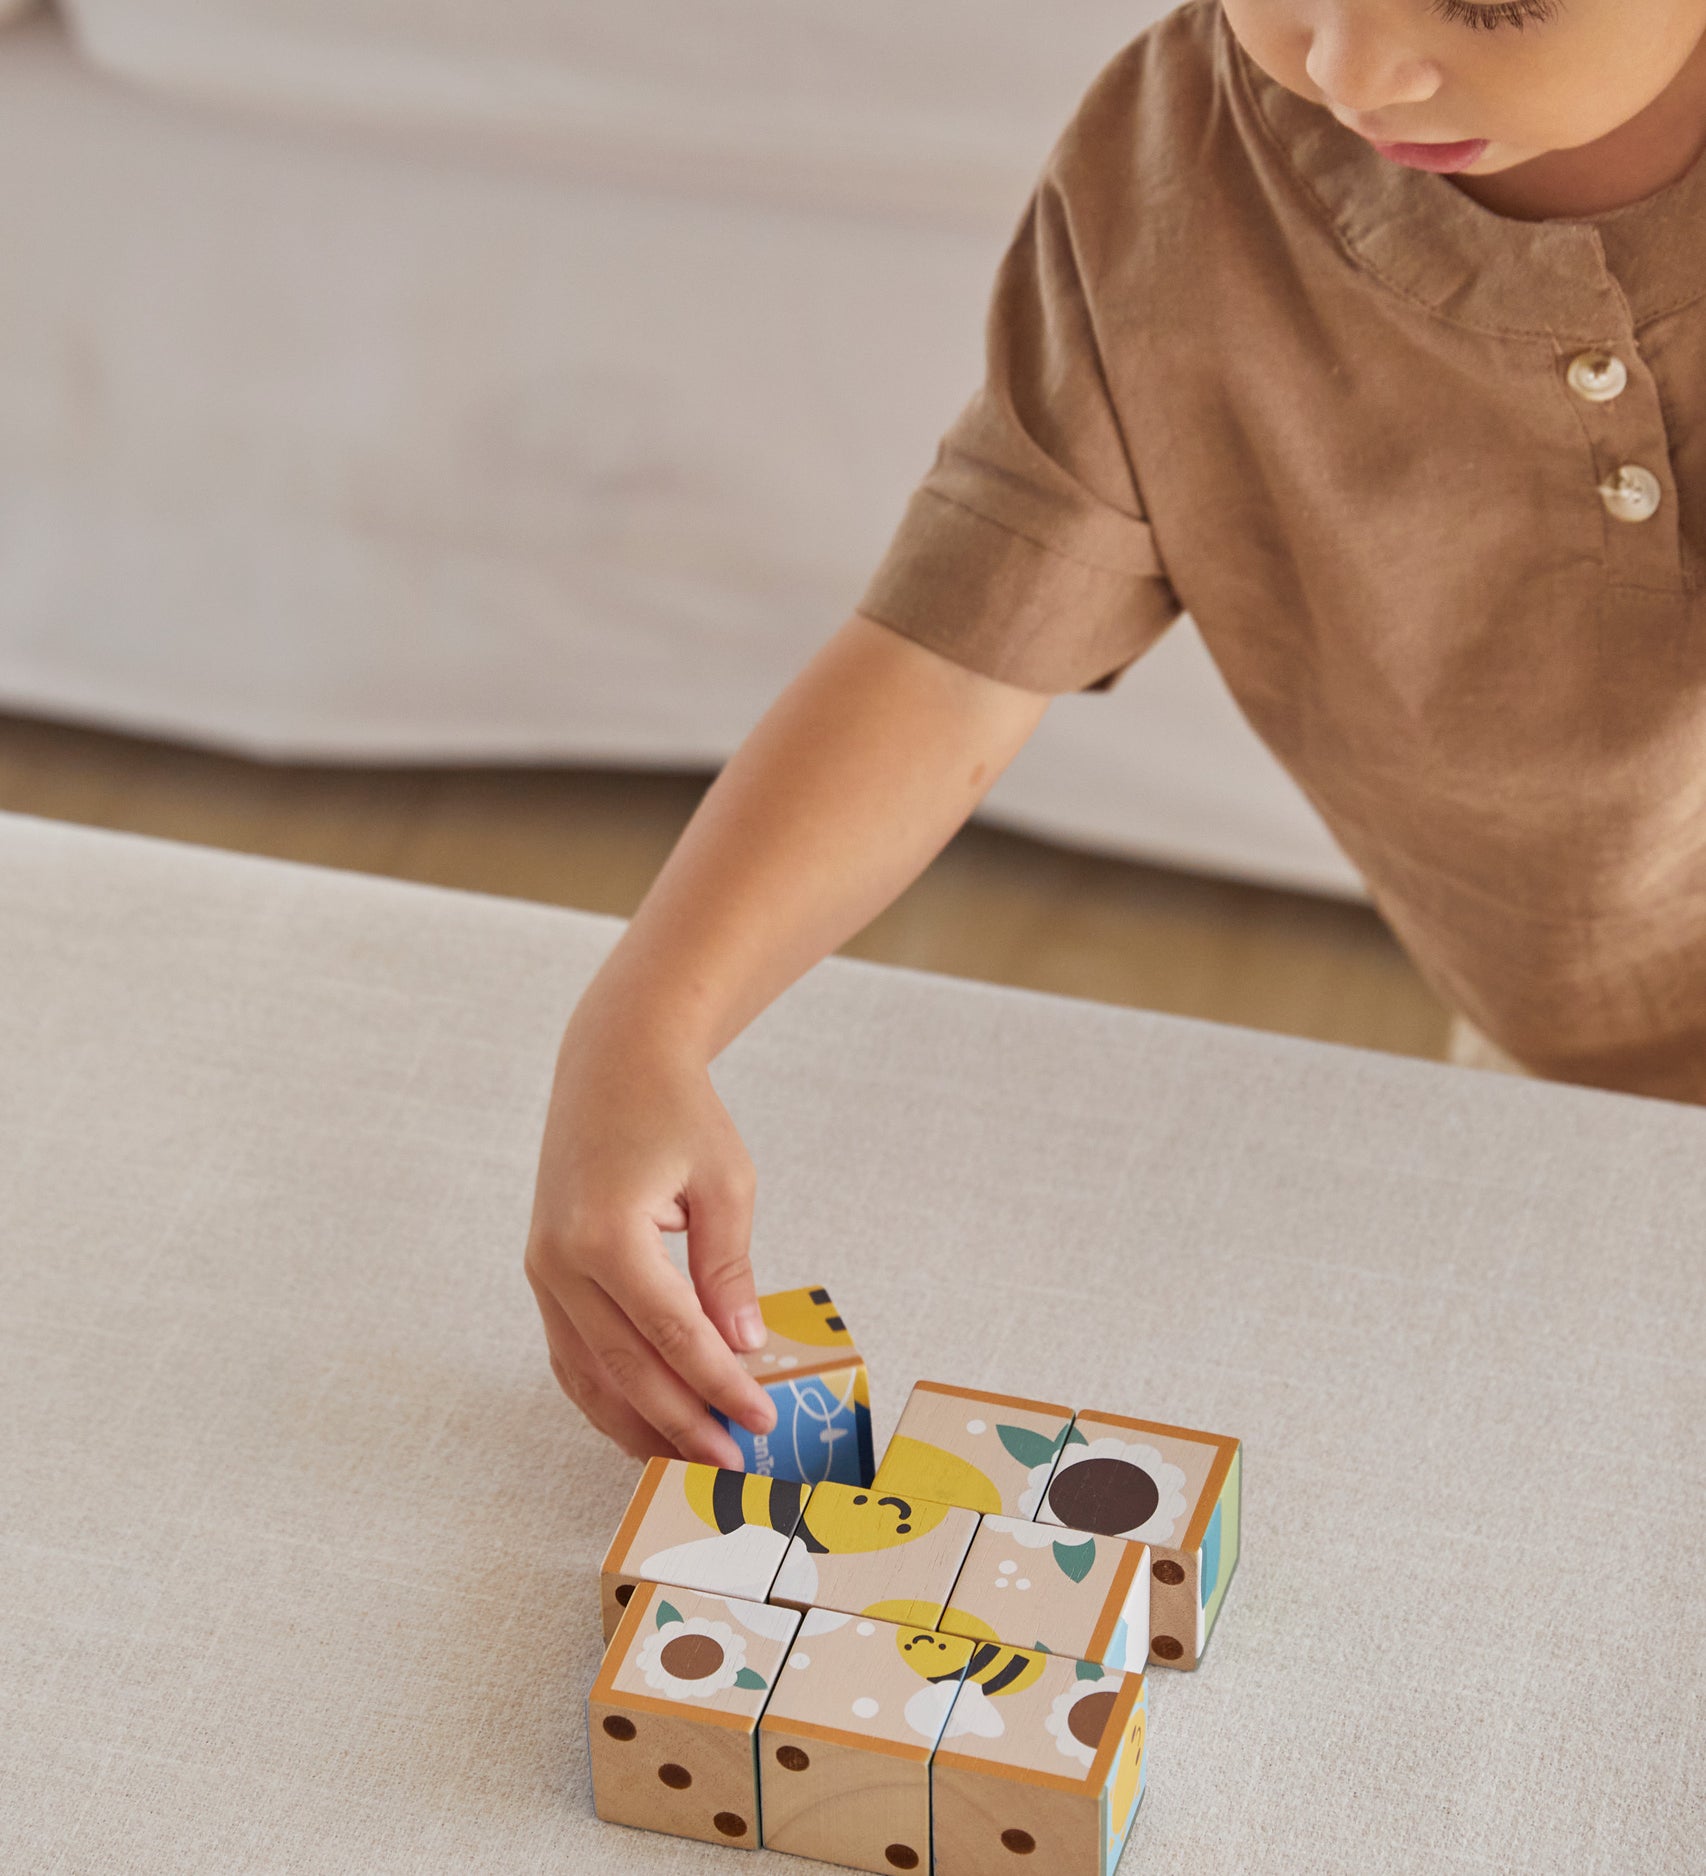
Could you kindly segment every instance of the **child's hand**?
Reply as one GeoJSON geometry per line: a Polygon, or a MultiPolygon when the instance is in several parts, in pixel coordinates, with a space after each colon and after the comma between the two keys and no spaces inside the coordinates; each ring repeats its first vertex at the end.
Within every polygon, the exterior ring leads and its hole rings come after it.
{"type": "Polygon", "coordinates": [[[541,1151],[525,1269],[542,1314],[553,1372],[564,1391],[590,1421],[636,1458],[659,1454],[740,1468],[740,1449],[705,1409],[710,1402],[756,1434],[773,1429],[775,1408],[729,1347],[757,1348],[765,1338],[748,1257],[754,1194],[753,1165],[702,1064],[627,1031],[619,1035],[571,1023],[561,1046],[541,1151]],[[690,1283],[669,1259],[660,1233],[687,1230],[690,1283]]]}
{"type": "Polygon", "coordinates": [[[747,1254],[755,1185],[750,1161],[705,1068],[780,991],[888,905],[960,826],[1040,720],[1050,698],[984,675],[855,613],[798,674],[720,771],[627,927],[582,995],[564,1037],[543,1139],[526,1263],[561,1386],[591,1420],[633,1455],[663,1453],[739,1467],[739,1448],[706,1411],[706,1401],[758,1435],[774,1430],[776,1409],[730,1350],[764,1341],[747,1254]],[[669,1262],[659,1233],[687,1229],[691,1283],[669,1262]]]}

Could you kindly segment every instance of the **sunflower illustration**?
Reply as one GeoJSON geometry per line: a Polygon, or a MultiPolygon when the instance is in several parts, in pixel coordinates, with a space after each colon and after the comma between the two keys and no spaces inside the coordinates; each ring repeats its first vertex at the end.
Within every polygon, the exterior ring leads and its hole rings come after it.
{"type": "Polygon", "coordinates": [[[1117,1698],[1117,1692],[1099,1678],[1081,1680],[1055,1698],[1044,1724],[1047,1731],[1055,1738],[1058,1752],[1088,1769],[1093,1765],[1107,1721],[1117,1698]]]}
{"type": "Polygon", "coordinates": [[[1152,1445],[1105,1436],[1071,1450],[1046,1487],[1046,1497],[1039,1499],[1039,1518],[1084,1532],[1164,1543],[1171,1540],[1188,1513],[1187,1477],[1152,1445]]]}
{"type": "MultiPolygon", "coordinates": [[[[634,1661],[649,1687],[675,1698],[688,1700],[707,1699],[737,1683],[745,1666],[746,1643],[728,1623],[691,1616],[659,1626],[643,1643],[634,1661]]],[[[747,1684],[758,1678],[750,1675],[747,1684]]]]}

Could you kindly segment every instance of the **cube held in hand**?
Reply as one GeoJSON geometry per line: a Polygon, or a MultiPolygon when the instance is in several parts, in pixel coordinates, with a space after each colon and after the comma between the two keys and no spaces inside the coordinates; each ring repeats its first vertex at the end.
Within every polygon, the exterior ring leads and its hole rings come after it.
{"type": "Polygon", "coordinates": [[[830,1479],[858,1486],[870,1483],[874,1467],[868,1378],[865,1363],[825,1287],[817,1286],[764,1295],[758,1299],[768,1336],[762,1348],[738,1355],[744,1367],[765,1388],[777,1410],[777,1424],[768,1435],[755,1435],[715,1409],[712,1414],[729,1432],[741,1452],[744,1471],[811,1484],[830,1479]]]}

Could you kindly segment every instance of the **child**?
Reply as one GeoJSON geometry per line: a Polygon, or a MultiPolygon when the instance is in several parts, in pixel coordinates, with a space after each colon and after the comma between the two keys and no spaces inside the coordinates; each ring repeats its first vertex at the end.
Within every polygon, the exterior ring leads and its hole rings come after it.
{"type": "Polygon", "coordinates": [[[1187,0],[1104,66],[1051,153],[1000,265],[988,311],[986,381],[947,430],[854,614],[802,670],[731,759],[566,1027],[544,1138],[527,1262],[559,1383],[626,1450],[737,1463],[706,1402],[761,1433],[774,1415],[730,1352],[760,1339],[748,1253],[754,1174],[706,1066],[785,987],[884,908],[949,841],[1060,692],[1107,689],[1187,609],[1249,721],[1295,776],[1365,877],[1374,900],[1441,997],[1534,1073],[1687,1100],[1706,1094],[1706,0],[1601,0],[1187,0]],[[667,1258],[659,1233],[686,1229],[691,1282],[667,1258]]]}

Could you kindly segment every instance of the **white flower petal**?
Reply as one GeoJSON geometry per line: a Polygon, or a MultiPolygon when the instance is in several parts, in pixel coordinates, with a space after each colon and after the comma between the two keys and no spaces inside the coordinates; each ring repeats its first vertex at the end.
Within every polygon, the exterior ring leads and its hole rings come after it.
{"type": "Polygon", "coordinates": [[[1020,1547],[1033,1550],[1047,1548],[1060,1538],[1060,1527],[1041,1524],[1026,1520],[985,1515],[981,1529],[1000,1535],[1020,1547]]]}
{"type": "Polygon", "coordinates": [[[807,1550],[803,1541],[797,1535],[790,1542],[780,1569],[769,1592],[770,1596],[808,1605],[814,1602],[818,1591],[818,1571],[814,1555],[807,1550]]]}

